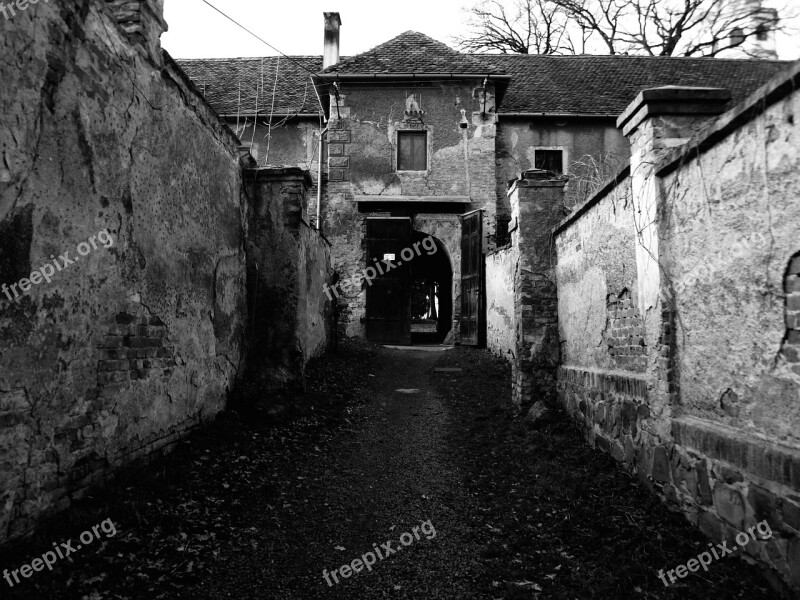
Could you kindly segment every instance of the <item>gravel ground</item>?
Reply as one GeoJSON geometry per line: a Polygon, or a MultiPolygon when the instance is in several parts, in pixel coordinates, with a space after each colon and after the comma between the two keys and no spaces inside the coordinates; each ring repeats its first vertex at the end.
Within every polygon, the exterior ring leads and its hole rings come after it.
{"type": "Polygon", "coordinates": [[[11,589],[0,581],[1,598],[106,599],[383,599],[597,599],[642,598],[705,599],[711,597],[760,599],[775,598],[758,571],[735,558],[725,558],[667,588],[656,575],[657,569],[672,569],[705,550],[706,542],[680,516],[670,512],[619,469],[611,459],[588,449],[565,418],[533,430],[510,412],[510,373],[505,363],[480,351],[458,348],[443,352],[386,349],[350,344],[310,366],[308,393],[290,402],[301,407],[284,423],[275,423],[265,413],[227,414],[183,443],[171,455],[122,476],[29,540],[0,553],[3,568],[13,569],[109,517],[118,533],[96,541],[11,589]],[[368,570],[335,579],[329,573],[377,548],[383,556],[368,570]]]}

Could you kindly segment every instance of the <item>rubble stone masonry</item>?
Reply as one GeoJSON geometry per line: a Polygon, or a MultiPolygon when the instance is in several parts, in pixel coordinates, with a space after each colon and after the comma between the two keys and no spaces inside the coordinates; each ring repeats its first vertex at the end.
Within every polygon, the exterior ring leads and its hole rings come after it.
{"type": "Polygon", "coordinates": [[[63,509],[119,466],[164,450],[193,427],[219,413],[235,383],[242,354],[246,313],[245,262],[246,209],[236,139],[170,58],[159,51],[158,38],[164,27],[160,0],[137,2],[41,2],[1,25],[0,90],[0,283],[11,283],[28,276],[33,269],[106,227],[116,243],[108,251],[91,253],[17,301],[0,300],[0,541],[29,533],[38,520],[63,509]]]}
{"type": "Polygon", "coordinates": [[[800,370],[798,366],[798,251],[800,134],[795,116],[800,112],[800,67],[796,64],[737,107],[713,120],[711,104],[725,96],[722,90],[663,88],[643,93],[619,119],[632,143],[631,177],[612,181],[556,228],[559,322],[564,354],[557,376],[560,401],[582,426],[591,445],[611,454],[714,541],[734,538],[735,534],[765,519],[775,533],[771,539],[747,546],[745,559],[764,565],[776,586],[800,592],[800,370]]]}

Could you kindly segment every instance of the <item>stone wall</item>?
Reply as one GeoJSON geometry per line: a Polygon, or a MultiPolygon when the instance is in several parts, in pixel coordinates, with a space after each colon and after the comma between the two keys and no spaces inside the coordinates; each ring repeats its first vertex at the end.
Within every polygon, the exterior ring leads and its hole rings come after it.
{"type": "Polygon", "coordinates": [[[491,351],[507,358],[512,364],[512,394],[514,404],[520,409],[526,408],[535,401],[554,402],[556,394],[556,369],[560,360],[554,250],[551,230],[563,214],[563,192],[566,181],[546,171],[532,170],[523,174],[525,178],[514,181],[509,190],[509,202],[511,209],[509,228],[511,240],[508,247],[486,256],[487,345],[491,351]]]}
{"type": "Polygon", "coordinates": [[[558,374],[559,399],[583,427],[590,444],[614,456],[715,541],[732,540],[736,534],[766,519],[774,533],[771,539],[749,544],[742,557],[766,566],[777,587],[800,591],[800,377],[797,353],[798,206],[800,146],[794,115],[800,110],[800,65],[795,65],[744,102],[716,119],[711,119],[727,92],[695,88],[666,88],[644,91],[618,120],[632,144],[631,176],[613,180],[557,228],[559,318],[565,358],[558,374]]]}
{"type": "Polygon", "coordinates": [[[331,284],[330,243],[307,224],[307,198],[311,182],[310,172],[297,168],[261,168],[249,168],[245,175],[245,187],[252,210],[248,239],[248,313],[251,317],[248,338],[248,381],[254,383],[260,396],[275,390],[292,390],[303,386],[303,376],[307,360],[325,351],[332,334],[332,307],[324,292],[326,284],[331,284]]]}
{"type": "Polygon", "coordinates": [[[564,162],[564,174],[570,177],[565,189],[565,204],[571,208],[586,199],[598,185],[628,162],[630,155],[630,145],[615,125],[613,119],[554,117],[510,117],[500,114],[497,130],[496,170],[499,210],[504,217],[510,215],[510,206],[501,190],[505,190],[509,181],[517,178],[522,172],[536,168],[534,158],[535,148],[562,149],[564,162]]]}
{"type": "Polygon", "coordinates": [[[164,451],[191,429],[218,414],[242,378],[248,327],[247,260],[260,262],[279,289],[265,287],[273,313],[269,326],[273,347],[286,340],[291,361],[275,360],[271,373],[288,364],[290,380],[297,382],[306,360],[327,344],[330,307],[323,300],[322,286],[329,278],[328,244],[304,223],[306,185],[286,184],[262,202],[250,195],[254,209],[265,207],[273,254],[247,252],[246,242],[254,223],[243,187],[242,166],[255,167],[249,154],[240,155],[238,140],[169,56],[160,52],[159,37],[164,28],[161,1],[115,2],[38,3],[0,22],[2,50],[0,100],[0,294],[0,542],[27,534],[42,519],[63,509],[120,466],[164,451]],[[294,329],[279,336],[288,322],[294,329]]]}
{"type": "MultiPolygon", "coordinates": [[[[457,215],[472,209],[483,209],[484,249],[494,248],[496,231],[495,122],[493,91],[490,84],[486,116],[477,111],[482,105],[477,96],[481,79],[472,82],[412,82],[407,85],[395,82],[383,84],[349,82],[340,84],[338,100],[332,91],[329,127],[327,138],[328,174],[323,201],[323,231],[332,244],[332,261],[341,279],[349,278],[365,267],[365,219],[370,216],[407,216],[412,218],[415,230],[435,236],[448,251],[453,273],[453,316],[456,323],[460,310],[460,228],[457,215]],[[419,172],[397,171],[396,131],[406,129],[428,131],[428,170],[419,172]],[[387,198],[384,206],[358,205],[361,199],[387,198]],[[459,127],[463,110],[469,126],[466,130],[459,127]]],[[[349,337],[362,337],[365,333],[364,321],[366,297],[364,289],[352,289],[340,295],[338,310],[340,332],[349,337]]]]}
{"type": "Polygon", "coordinates": [[[518,257],[517,249],[513,246],[498,249],[486,256],[486,261],[487,349],[491,352],[513,362],[517,358],[515,332],[515,280],[518,257]]]}

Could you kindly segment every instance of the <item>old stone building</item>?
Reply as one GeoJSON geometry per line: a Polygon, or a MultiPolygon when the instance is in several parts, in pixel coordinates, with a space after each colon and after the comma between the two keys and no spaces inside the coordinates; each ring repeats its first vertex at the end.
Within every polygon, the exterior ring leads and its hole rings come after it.
{"type": "Polygon", "coordinates": [[[487,335],[508,338],[508,323],[486,324],[483,266],[477,255],[463,261],[462,246],[470,236],[480,238],[481,254],[507,243],[511,208],[507,193],[509,182],[530,169],[546,169],[566,177],[562,216],[630,159],[630,146],[614,121],[640,89],[665,85],[725,86],[731,90],[730,105],[739,101],[785,65],[778,61],[593,56],[463,55],[422,34],[410,31],[358,56],[339,59],[338,45],[341,22],[338,13],[325,13],[325,56],[187,60],[178,61],[261,164],[300,166],[323,184],[311,194],[322,201],[318,208],[312,196],[308,210],[310,223],[317,224],[332,243],[333,266],[348,289],[334,288],[340,307],[338,326],[346,336],[384,342],[438,341],[483,344],[487,335]],[[357,274],[429,234],[443,253],[429,258],[426,253],[368,285],[357,274]],[[435,334],[414,322],[420,317],[412,297],[420,288],[429,289],[428,302],[436,308],[435,334]],[[418,163],[406,165],[406,146],[418,163]],[[463,222],[476,229],[463,237],[463,222]],[[404,233],[397,230],[401,219],[407,219],[404,233]]]}
{"type": "MultiPolygon", "coordinates": [[[[320,219],[317,223],[330,241],[334,267],[349,284],[337,294],[341,329],[349,336],[384,342],[438,341],[483,344],[512,361],[514,399],[523,410],[535,401],[563,405],[585,428],[589,442],[619,460],[713,539],[726,539],[765,517],[777,532],[774,540],[752,551],[750,558],[769,565],[789,586],[800,583],[797,416],[798,391],[794,293],[798,214],[775,178],[789,178],[796,161],[792,87],[797,67],[779,61],[591,56],[463,55],[417,32],[408,32],[365,53],[337,61],[338,14],[326,14],[326,56],[318,73],[299,73],[288,59],[268,59],[267,77],[291,69],[296,83],[291,93],[273,84],[280,107],[293,102],[294,114],[284,115],[286,132],[266,127],[277,118],[240,102],[240,85],[268,100],[271,89],[231,76],[245,63],[252,76],[263,60],[181,62],[197,84],[218,93],[226,115],[243,113],[258,124],[253,149],[266,162],[279,155],[292,164],[316,168],[320,219]],[[434,281],[438,337],[417,334],[412,295],[418,280],[434,281]],[[408,263],[364,281],[351,275],[385,261],[399,262],[401,251],[428,236],[435,240],[435,255],[407,253],[408,263]],[[316,86],[320,104],[313,106],[306,81],[316,86]],[[731,321],[745,329],[731,337],[731,321]]],[[[319,67],[320,59],[298,58],[305,67],[319,67]]]]}
{"type": "Polygon", "coordinates": [[[64,509],[120,466],[157,454],[241,397],[241,382],[250,381],[265,395],[300,386],[306,362],[326,349],[333,327],[351,337],[377,342],[482,345],[512,362],[515,404],[560,403],[582,425],[589,443],[614,457],[713,539],[726,539],[766,519],[776,533],[747,556],[771,568],[776,580],[800,589],[800,447],[798,179],[798,65],[775,61],[628,57],[464,55],[420,33],[407,32],[361,55],[339,59],[340,16],[326,12],[323,56],[175,61],[160,49],[163,2],[43,3],[3,25],[2,52],[17,59],[0,62],[0,144],[0,283],[8,286],[0,297],[0,541],[25,536],[45,517],[64,509]]]}

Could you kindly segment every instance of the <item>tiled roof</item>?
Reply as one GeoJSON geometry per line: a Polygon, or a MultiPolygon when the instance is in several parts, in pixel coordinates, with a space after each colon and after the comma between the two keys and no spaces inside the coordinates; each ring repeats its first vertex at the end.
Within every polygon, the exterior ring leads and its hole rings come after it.
{"type": "Polygon", "coordinates": [[[276,81],[276,68],[278,75],[275,90],[274,114],[318,114],[320,110],[316,94],[310,80],[310,72],[317,72],[321,69],[322,57],[295,56],[290,59],[272,56],[260,58],[192,59],[175,60],[220,115],[251,114],[255,112],[257,94],[259,112],[269,112],[272,105],[273,87],[276,81]]]}
{"type": "Polygon", "coordinates": [[[778,72],[792,63],[785,61],[749,60],[736,60],[713,58],[655,57],[632,56],[562,56],[510,54],[489,56],[490,60],[513,77],[499,109],[500,113],[532,113],[604,115],[619,115],[641,89],[672,85],[730,88],[732,95],[731,106],[739,102],[778,72]]]}
{"type": "Polygon", "coordinates": [[[418,32],[408,31],[368,51],[345,59],[326,69],[325,73],[362,74],[436,73],[451,73],[500,74],[504,72],[482,56],[463,54],[438,41],[418,32]]]}
{"type": "MultiPolygon", "coordinates": [[[[628,56],[470,55],[462,54],[431,38],[415,32],[407,32],[373,49],[352,57],[344,57],[325,73],[477,73],[508,73],[512,78],[500,106],[500,113],[522,113],[619,115],[641,89],[670,85],[682,85],[729,88],[732,93],[731,107],[791,63],[784,61],[628,56]]],[[[308,71],[319,73],[322,62],[321,57],[300,56],[287,58],[274,56],[261,58],[197,59],[176,60],[220,115],[253,114],[258,86],[258,112],[270,111],[276,67],[278,71],[274,114],[318,114],[319,106],[308,71]]]]}

